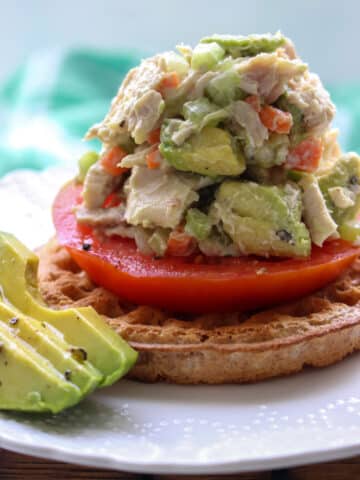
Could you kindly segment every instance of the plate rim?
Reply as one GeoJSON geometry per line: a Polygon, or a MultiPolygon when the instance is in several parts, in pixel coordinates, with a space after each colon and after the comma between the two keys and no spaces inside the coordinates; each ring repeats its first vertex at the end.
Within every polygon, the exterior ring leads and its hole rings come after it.
{"type": "Polygon", "coordinates": [[[48,459],[60,462],[103,469],[135,473],[154,474],[197,474],[201,475],[218,474],[231,474],[249,472],[258,472],[289,468],[354,457],[360,454],[360,439],[357,444],[320,449],[310,452],[300,452],[284,455],[275,455],[258,459],[221,461],[209,462],[151,462],[137,463],[109,455],[77,454],[67,448],[30,445],[25,441],[10,439],[0,433],[0,448],[21,454],[33,456],[44,459],[48,459]]]}

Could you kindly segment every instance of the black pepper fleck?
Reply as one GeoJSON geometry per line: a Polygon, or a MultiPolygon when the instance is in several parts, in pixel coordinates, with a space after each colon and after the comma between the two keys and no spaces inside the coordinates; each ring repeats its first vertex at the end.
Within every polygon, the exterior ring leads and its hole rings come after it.
{"type": "Polygon", "coordinates": [[[349,178],[349,184],[352,185],[358,185],[359,183],[359,179],[357,175],[354,175],[349,178]]]}
{"type": "Polygon", "coordinates": [[[276,234],[280,240],[290,244],[294,244],[294,241],[291,233],[284,229],[282,229],[277,231],[276,230],[276,234]]]}
{"type": "Polygon", "coordinates": [[[89,251],[91,248],[91,243],[85,242],[83,242],[82,249],[85,251],[89,251]]]}
{"type": "Polygon", "coordinates": [[[64,373],[64,376],[67,381],[70,381],[71,379],[71,374],[72,374],[71,370],[67,369],[64,373]]]}
{"type": "Polygon", "coordinates": [[[14,317],[10,319],[9,322],[10,325],[16,325],[19,321],[20,320],[16,317],[14,317]]]}
{"type": "Polygon", "coordinates": [[[80,362],[82,362],[86,361],[88,356],[86,350],[80,347],[74,347],[70,349],[70,351],[73,357],[76,360],[80,362]]]}

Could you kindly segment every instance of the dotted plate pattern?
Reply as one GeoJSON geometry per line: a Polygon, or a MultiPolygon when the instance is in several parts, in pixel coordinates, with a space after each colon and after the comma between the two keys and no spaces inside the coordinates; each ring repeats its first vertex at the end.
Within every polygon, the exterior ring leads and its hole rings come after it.
{"type": "MultiPolygon", "coordinates": [[[[0,413],[0,446],[20,452],[75,463],[147,473],[225,473],[276,468],[329,460],[360,454],[360,355],[356,354],[337,365],[323,369],[312,370],[290,377],[250,385],[208,386],[184,386],[156,384],[143,384],[124,380],[110,388],[100,390],[79,405],[58,415],[32,415],[16,413],[0,413]]],[[[58,189],[74,173],[69,170],[53,168],[40,173],[25,171],[14,172],[0,180],[0,230],[10,231],[32,248],[44,244],[53,233],[50,212],[52,199],[58,189]]]]}

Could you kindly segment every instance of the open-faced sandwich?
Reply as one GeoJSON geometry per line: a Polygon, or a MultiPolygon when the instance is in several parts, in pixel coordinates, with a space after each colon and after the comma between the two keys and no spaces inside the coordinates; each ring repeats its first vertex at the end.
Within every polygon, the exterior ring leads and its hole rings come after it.
{"type": "Polygon", "coordinates": [[[102,143],[101,153],[88,152],[80,159],[78,176],[63,187],[55,199],[53,210],[56,238],[40,251],[40,287],[45,300],[55,308],[92,305],[140,355],[129,375],[145,381],[165,380],[180,383],[218,383],[252,381],[299,371],[306,365],[323,366],[337,361],[360,347],[360,294],[357,258],[359,254],[357,216],[360,204],[360,157],[354,153],[342,153],[337,142],[337,132],[330,127],[336,110],[321,82],[297,55],[290,40],[279,34],[240,36],[216,35],[202,39],[194,49],[181,44],[176,52],[168,52],[149,58],[128,73],[102,122],[90,128],[85,138],[98,138],[102,143]]]}

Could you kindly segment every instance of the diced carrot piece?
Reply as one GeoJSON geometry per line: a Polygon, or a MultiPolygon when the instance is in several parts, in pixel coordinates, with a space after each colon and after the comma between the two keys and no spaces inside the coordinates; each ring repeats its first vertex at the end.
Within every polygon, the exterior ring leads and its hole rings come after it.
{"type": "Polygon", "coordinates": [[[148,138],[148,143],[153,144],[161,143],[160,142],[160,133],[161,129],[159,128],[157,128],[149,133],[148,138]]]}
{"type": "Polygon", "coordinates": [[[292,128],[293,122],[292,116],[290,112],[285,112],[272,106],[266,105],[261,110],[259,114],[261,121],[266,128],[271,131],[281,134],[288,134],[292,128]]]}
{"type": "Polygon", "coordinates": [[[319,166],[323,151],[323,145],[321,140],[317,138],[312,137],[304,140],[291,150],[290,151],[287,157],[286,164],[287,168],[295,169],[308,172],[312,172],[316,171],[319,166]]]}
{"type": "Polygon", "coordinates": [[[167,74],[166,74],[161,81],[158,86],[158,90],[162,95],[165,90],[170,89],[176,88],[178,87],[180,83],[180,79],[178,74],[176,73],[178,72],[171,72],[167,74]]]}
{"type": "Polygon", "coordinates": [[[119,197],[114,191],[113,193],[109,194],[105,200],[103,204],[103,208],[107,209],[108,208],[115,207],[121,204],[122,200],[119,197]]]}
{"type": "Polygon", "coordinates": [[[260,97],[256,95],[251,95],[245,98],[245,102],[246,102],[252,106],[255,111],[259,113],[261,110],[261,106],[260,97]]]}
{"type": "Polygon", "coordinates": [[[122,167],[117,166],[121,161],[128,153],[124,149],[119,146],[116,146],[112,148],[102,156],[100,162],[104,169],[110,174],[114,176],[118,176],[127,171],[129,169],[122,167]]]}
{"type": "Polygon", "coordinates": [[[149,169],[155,169],[159,167],[161,163],[160,158],[160,153],[158,149],[156,148],[157,149],[153,150],[146,155],[146,162],[149,169]]]}
{"type": "Polygon", "coordinates": [[[175,230],[171,232],[168,241],[166,254],[172,256],[186,256],[191,255],[194,251],[196,247],[196,240],[191,236],[181,231],[175,230]]]}

